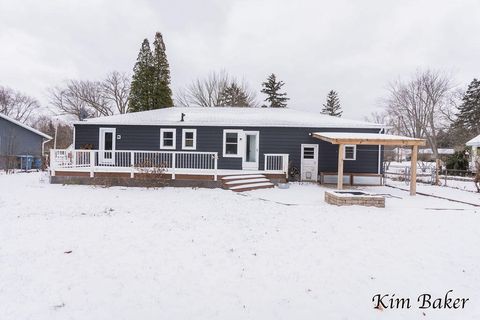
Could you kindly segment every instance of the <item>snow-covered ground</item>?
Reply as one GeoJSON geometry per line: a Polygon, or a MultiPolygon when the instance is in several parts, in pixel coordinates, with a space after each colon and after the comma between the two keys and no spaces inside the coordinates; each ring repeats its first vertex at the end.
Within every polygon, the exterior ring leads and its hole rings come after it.
{"type": "MultiPolygon", "coordinates": [[[[480,208],[424,196],[408,197],[407,192],[386,187],[366,188],[370,191],[394,196],[386,199],[386,209],[330,206],[323,201],[324,188],[313,184],[292,184],[290,190],[270,189],[239,194],[223,190],[176,188],[154,189],[50,185],[42,173],[0,175],[0,319],[317,319],[480,319],[480,208]],[[425,292],[442,298],[451,288],[454,296],[469,298],[464,310],[422,310],[417,308],[417,297],[425,292]],[[379,293],[411,298],[412,308],[407,310],[373,310],[372,296],[379,293]]],[[[447,191],[450,197],[480,203],[480,196],[464,191],[430,186],[432,193],[447,191]]]]}

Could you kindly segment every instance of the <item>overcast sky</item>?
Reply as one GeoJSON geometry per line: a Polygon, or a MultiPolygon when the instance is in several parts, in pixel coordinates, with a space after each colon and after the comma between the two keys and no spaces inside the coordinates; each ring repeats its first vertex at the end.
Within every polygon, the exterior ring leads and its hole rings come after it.
{"type": "Polygon", "coordinates": [[[248,1],[207,0],[195,1],[57,0],[0,0],[0,85],[8,86],[37,97],[44,105],[48,103],[46,88],[60,84],[66,79],[101,79],[108,72],[114,70],[131,72],[143,38],[153,39],[156,30],[163,33],[172,75],[172,89],[176,91],[198,77],[203,77],[211,71],[223,69],[240,78],[245,78],[256,91],[268,74],[273,72],[286,83],[285,88],[290,98],[289,108],[319,111],[328,91],[333,89],[339,92],[345,117],[361,119],[377,108],[389,81],[411,75],[415,70],[429,67],[452,73],[458,85],[465,86],[475,77],[480,77],[480,0],[417,0],[413,1],[361,0],[301,1],[296,0],[248,1]]]}

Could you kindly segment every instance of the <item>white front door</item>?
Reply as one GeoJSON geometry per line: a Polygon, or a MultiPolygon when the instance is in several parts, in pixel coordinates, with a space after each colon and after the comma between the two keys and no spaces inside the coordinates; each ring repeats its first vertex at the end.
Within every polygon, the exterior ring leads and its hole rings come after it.
{"type": "Polygon", "coordinates": [[[258,170],[259,166],[259,131],[243,131],[243,157],[242,168],[245,170],[258,170]]]}
{"type": "Polygon", "coordinates": [[[318,181],[318,144],[301,144],[301,181],[318,181]]]}
{"type": "Polygon", "coordinates": [[[116,128],[100,128],[99,135],[99,153],[98,158],[99,164],[108,165],[115,165],[115,154],[116,128]]]}

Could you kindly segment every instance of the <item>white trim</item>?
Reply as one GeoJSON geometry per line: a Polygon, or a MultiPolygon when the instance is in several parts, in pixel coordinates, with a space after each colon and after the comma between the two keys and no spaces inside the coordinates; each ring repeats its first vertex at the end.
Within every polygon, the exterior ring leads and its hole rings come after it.
{"type": "Polygon", "coordinates": [[[160,149],[169,150],[175,150],[176,148],[176,129],[174,128],[161,128],[160,131],[160,149]],[[174,134],[172,135],[173,141],[172,146],[165,146],[164,143],[163,134],[167,132],[171,132],[174,134]]]}
{"type": "Polygon", "coordinates": [[[241,139],[241,133],[244,131],[242,130],[228,129],[224,129],[223,132],[223,157],[238,158],[243,158],[243,156],[240,143],[241,139]],[[237,135],[237,154],[226,154],[226,134],[228,133],[236,133],[237,135]]]}
{"type": "Polygon", "coordinates": [[[197,130],[195,129],[182,129],[182,149],[185,150],[196,150],[197,134],[197,130]],[[186,146],[185,142],[186,134],[187,133],[193,133],[193,146],[186,146]]]}
{"type": "Polygon", "coordinates": [[[20,122],[1,113],[0,114],[0,118],[6,119],[5,120],[17,125],[34,133],[41,136],[46,139],[52,140],[53,139],[52,137],[33,128],[25,124],[20,122]]]}
{"type": "Polygon", "coordinates": [[[260,135],[259,131],[243,131],[242,137],[244,141],[244,143],[242,143],[242,147],[240,152],[242,153],[242,169],[245,170],[258,170],[259,166],[259,159],[260,155],[259,150],[260,135]],[[247,135],[255,135],[256,139],[256,143],[255,152],[256,161],[254,162],[247,162],[246,158],[247,142],[247,135]]]}
{"type": "Polygon", "coordinates": [[[352,161],[356,160],[357,148],[357,146],[355,145],[344,145],[344,159],[342,159],[348,161],[352,161]],[[346,148],[349,147],[353,148],[353,158],[347,158],[346,156],[347,152],[346,154],[346,148]]]}
{"type": "Polygon", "coordinates": [[[116,139],[116,128],[101,127],[100,129],[99,127],[99,144],[98,148],[99,148],[98,162],[101,164],[115,164],[116,139]],[[105,133],[111,133],[112,135],[112,149],[110,150],[105,150],[105,133]],[[111,157],[109,158],[105,158],[105,153],[108,153],[106,152],[111,153],[111,157]]]}
{"type": "Polygon", "coordinates": [[[300,171],[300,180],[305,181],[318,181],[318,174],[319,168],[318,170],[319,162],[319,145],[317,144],[301,144],[301,157],[300,162],[301,166],[300,171]],[[313,148],[314,150],[314,158],[312,159],[304,159],[304,149],[307,148],[313,148]],[[305,176],[307,171],[308,167],[312,167],[314,168],[313,173],[314,173],[312,179],[304,179],[303,176],[305,176]],[[312,165],[308,165],[308,162],[312,162],[313,164],[312,165]],[[303,163],[306,161],[307,163],[303,163]]]}
{"type": "MultiPolygon", "coordinates": [[[[380,174],[381,174],[381,169],[382,163],[381,159],[382,155],[382,147],[380,144],[378,147],[378,166],[377,166],[378,168],[377,173],[380,174]]],[[[385,133],[383,128],[378,132],[381,134],[385,133]]]]}
{"type": "Polygon", "coordinates": [[[73,139],[72,143],[73,149],[75,149],[76,137],[76,129],[74,125],[73,127],[73,139]]]}

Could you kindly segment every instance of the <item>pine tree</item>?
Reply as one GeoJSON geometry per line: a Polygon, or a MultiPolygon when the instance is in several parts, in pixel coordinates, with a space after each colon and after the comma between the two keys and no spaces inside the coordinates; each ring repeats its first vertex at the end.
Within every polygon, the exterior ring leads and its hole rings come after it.
{"type": "Polygon", "coordinates": [[[457,115],[456,126],[458,127],[462,127],[467,130],[473,135],[480,133],[480,80],[474,79],[469,85],[467,90],[458,109],[460,111],[457,115]]]}
{"type": "Polygon", "coordinates": [[[268,96],[264,101],[268,102],[270,104],[262,107],[282,108],[286,107],[288,103],[286,103],[289,99],[285,92],[281,93],[279,92],[284,85],[284,81],[277,81],[275,74],[272,73],[267,79],[267,81],[263,82],[262,85],[263,89],[260,91],[268,96]]]}
{"type": "Polygon", "coordinates": [[[341,117],[341,116],[343,112],[341,109],[340,103],[337,92],[333,90],[332,90],[328,93],[327,98],[327,100],[325,104],[323,104],[323,108],[321,113],[332,116],[341,117]]]}
{"type": "Polygon", "coordinates": [[[129,102],[129,111],[134,112],[150,110],[155,108],[153,99],[154,79],[153,56],[150,47],[148,39],[144,39],[133,70],[134,72],[132,78],[129,102]]]}
{"type": "Polygon", "coordinates": [[[225,87],[222,91],[220,95],[220,106],[241,107],[249,107],[248,97],[245,91],[233,81],[231,84],[225,87]]]}
{"type": "Polygon", "coordinates": [[[153,57],[154,79],[153,100],[155,108],[173,107],[172,92],[170,86],[170,74],[169,65],[166,54],[166,47],[164,43],[162,34],[158,31],[155,35],[155,39],[153,43],[154,48],[153,57]]]}

